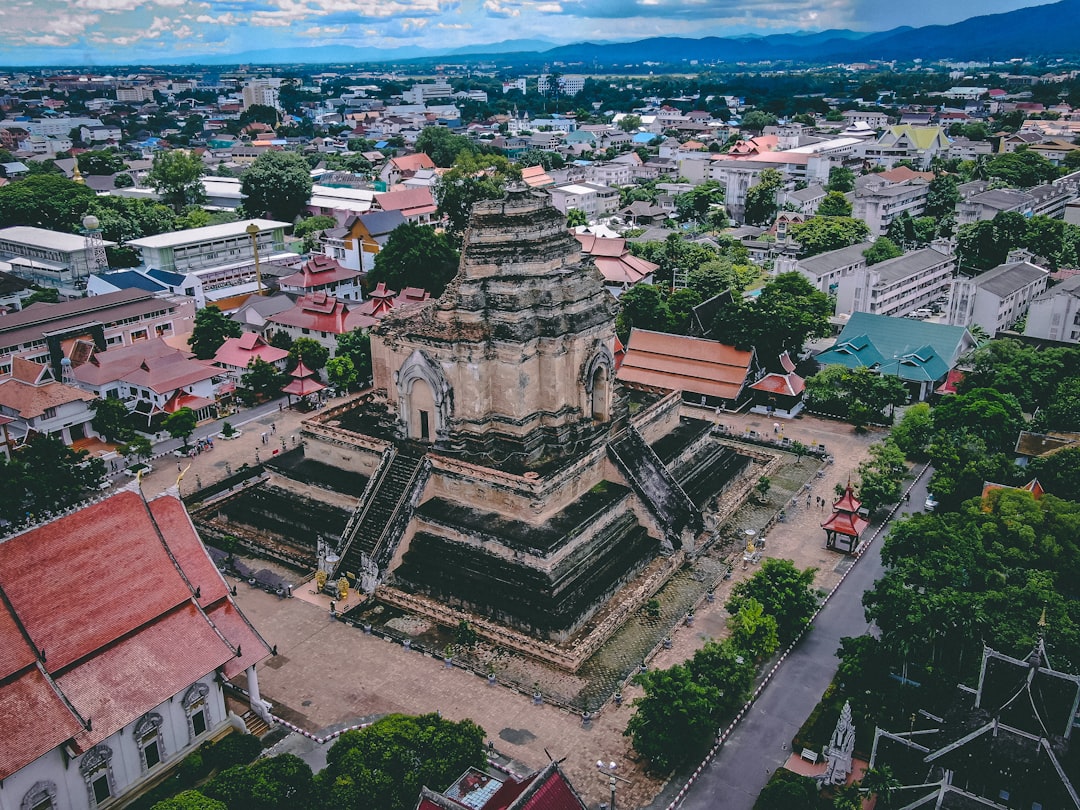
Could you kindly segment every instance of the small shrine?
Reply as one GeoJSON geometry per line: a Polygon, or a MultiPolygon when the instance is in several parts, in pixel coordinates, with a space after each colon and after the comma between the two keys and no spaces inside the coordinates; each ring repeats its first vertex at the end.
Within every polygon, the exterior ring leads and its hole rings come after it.
{"type": "Polygon", "coordinates": [[[301,360],[297,366],[290,374],[293,379],[281,391],[289,395],[291,404],[291,397],[295,396],[302,400],[308,396],[323,390],[327,387],[319,382],[314,371],[307,368],[301,360]]]}
{"type": "Polygon", "coordinates": [[[767,414],[771,417],[790,418],[797,416],[804,406],[805,380],[795,372],[796,368],[788,353],[785,352],[778,358],[784,373],[771,372],[750,386],[754,403],[751,412],[767,414]]]}
{"type": "Polygon", "coordinates": [[[833,505],[833,513],[825,523],[821,524],[827,535],[826,547],[831,550],[841,551],[850,554],[859,548],[861,535],[869,525],[869,521],[860,514],[861,502],[854,495],[850,480],[843,494],[833,505]]]}

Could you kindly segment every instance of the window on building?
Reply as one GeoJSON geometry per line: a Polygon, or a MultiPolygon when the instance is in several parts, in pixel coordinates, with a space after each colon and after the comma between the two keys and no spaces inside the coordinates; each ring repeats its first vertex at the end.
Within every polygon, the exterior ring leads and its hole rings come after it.
{"type": "Polygon", "coordinates": [[[133,343],[138,341],[147,340],[147,332],[146,328],[141,330],[136,330],[131,332],[131,339],[133,343]]]}
{"type": "Polygon", "coordinates": [[[46,419],[52,419],[56,417],[57,411],[55,407],[47,407],[44,414],[46,419]]]}
{"type": "Polygon", "coordinates": [[[134,731],[134,735],[141,754],[143,771],[148,771],[161,762],[163,757],[162,741],[160,731],[163,721],[161,715],[156,713],[148,713],[137,722],[134,731]]]}
{"type": "Polygon", "coordinates": [[[96,803],[101,803],[111,797],[111,787],[107,773],[101,773],[94,777],[92,781],[93,796],[96,803]]]}
{"type": "Polygon", "coordinates": [[[90,749],[82,758],[79,765],[80,773],[85,780],[92,805],[100,804],[113,796],[115,790],[111,765],[113,751],[106,745],[100,744],[90,749]]]}
{"type": "Polygon", "coordinates": [[[209,693],[209,687],[202,683],[195,683],[185,694],[182,700],[182,706],[188,718],[189,726],[189,737],[192,742],[207,731],[209,724],[209,710],[207,704],[207,697],[209,693]]]}
{"type": "Polygon", "coordinates": [[[53,810],[56,806],[56,784],[50,781],[39,781],[26,793],[20,804],[20,810],[53,810]]]}

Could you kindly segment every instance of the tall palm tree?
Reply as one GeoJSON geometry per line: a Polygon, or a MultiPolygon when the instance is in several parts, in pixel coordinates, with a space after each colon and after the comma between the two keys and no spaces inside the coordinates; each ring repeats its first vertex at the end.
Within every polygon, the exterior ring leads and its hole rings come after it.
{"type": "Polygon", "coordinates": [[[860,783],[860,788],[863,793],[877,797],[877,807],[886,810],[890,808],[895,793],[902,785],[888,765],[883,765],[879,768],[872,768],[866,771],[860,783]]]}

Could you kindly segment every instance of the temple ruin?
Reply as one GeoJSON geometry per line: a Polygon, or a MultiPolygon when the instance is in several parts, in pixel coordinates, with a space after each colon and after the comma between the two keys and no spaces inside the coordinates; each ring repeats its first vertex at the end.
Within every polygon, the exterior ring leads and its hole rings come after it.
{"type": "Polygon", "coordinates": [[[225,502],[205,523],[274,534],[317,557],[333,580],[344,575],[361,590],[446,623],[453,608],[477,617],[481,631],[495,627],[553,644],[584,631],[620,589],[645,576],[662,578],[650,588],[638,588],[646,599],[694,546],[703,529],[702,511],[751,461],[716,437],[709,422],[681,419],[679,392],[626,388],[615,380],[616,303],[545,193],[517,184],[502,199],[477,203],[465,238],[459,272],[439,299],[398,307],[372,330],[373,389],[305,422],[302,447],[276,468],[273,494],[225,502]],[[327,516],[300,532],[296,516],[307,522],[329,486],[327,516]],[[283,480],[300,481],[293,489],[299,508],[288,506],[283,480]]]}

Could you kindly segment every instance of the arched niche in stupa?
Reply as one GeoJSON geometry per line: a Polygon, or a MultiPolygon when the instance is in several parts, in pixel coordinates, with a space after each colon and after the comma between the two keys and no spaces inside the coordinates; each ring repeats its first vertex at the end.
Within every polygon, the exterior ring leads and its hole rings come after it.
{"type": "Polygon", "coordinates": [[[594,421],[605,422],[610,420],[612,396],[612,381],[614,374],[614,358],[607,346],[600,345],[583,370],[584,400],[583,412],[590,415],[594,421]]]}
{"type": "Polygon", "coordinates": [[[396,373],[400,427],[405,437],[419,441],[432,442],[445,437],[450,416],[451,390],[440,368],[422,351],[414,350],[396,373]]]}

